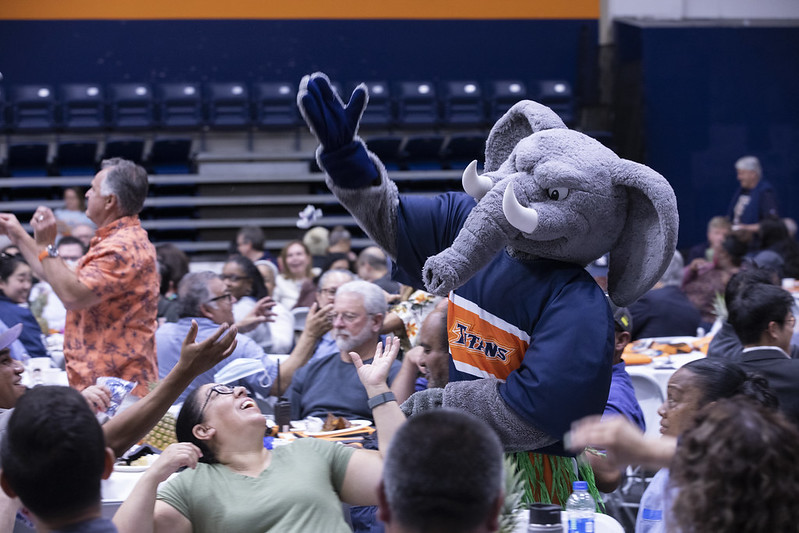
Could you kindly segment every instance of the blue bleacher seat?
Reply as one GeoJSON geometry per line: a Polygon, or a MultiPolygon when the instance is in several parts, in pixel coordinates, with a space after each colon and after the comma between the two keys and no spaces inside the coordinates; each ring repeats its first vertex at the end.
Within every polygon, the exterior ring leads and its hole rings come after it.
{"type": "Polygon", "coordinates": [[[439,123],[439,115],[438,102],[435,88],[432,82],[418,81],[420,82],[400,82],[397,87],[397,125],[401,128],[427,128],[436,127],[439,123]]]}
{"type": "Polygon", "coordinates": [[[112,130],[123,131],[134,131],[151,129],[154,125],[154,102],[152,88],[146,83],[120,83],[109,85],[109,96],[110,126],[112,130]]]}
{"type": "Polygon", "coordinates": [[[198,83],[164,83],[159,86],[158,103],[160,124],[164,129],[189,130],[197,129],[204,124],[202,109],[201,91],[198,83]]]}
{"type": "Polygon", "coordinates": [[[404,139],[402,136],[379,136],[375,137],[369,137],[366,141],[368,149],[377,155],[383,163],[387,170],[399,170],[399,166],[401,155],[399,150],[404,139]]]}
{"type": "Polygon", "coordinates": [[[425,134],[423,135],[412,135],[407,137],[401,150],[400,159],[400,165],[402,169],[413,170],[433,170],[442,168],[442,156],[441,152],[445,138],[443,136],[435,134],[425,134]]]}
{"type": "Polygon", "coordinates": [[[188,138],[179,137],[181,138],[163,138],[157,139],[153,142],[152,149],[147,159],[144,163],[150,173],[157,174],[183,174],[192,173],[194,169],[194,164],[192,150],[192,140],[188,138]]]}
{"type": "Polygon", "coordinates": [[[10,102],[11,106],[10,125],[14,131],[23,132],[37,132],[54,130],[56,125],[55,120],[55,95],[51,85],[19,85],[12,88],[10,102]]]}
{"type": "Polygon", "coordinates": [[[482,91],[478,81],[452,81],[443,84],[442,98],[443,106],[443,122],[448,127],[480,127],[485,125],[485,106],[482,91]]]}
{"type": "Polygon", "coordinates": [[[41,142],[30,142],[26,143],[13,143],[8,146],[8,153],[7,170],[9,175],[14,177],[31,176],[47,176],[49,172],[49,144],[41,142]]]}
{"type": "MultiPolygon", "coordinates": [[[[369,81],[365,82],[369,92],[369,102],[360,122],[361,127],[367,129],[391,129],[395,124],[394,100],[393,101],[388,82],[382,81],[369,81]]],[[[352,84],[350,95],[358,84],[352,84]]]]}
{"type": "Polygon", "coordinates": [[[214,82],[207,84],[207,91],[208,123],[210,127],[218,129],[243,129],[248,127],[252,124],[249,92],[246,84],[238,82],[226,83],[214,82]]]}
{"type": "Polygon", "coordinates": [[[508,109],[518,102],[527,98],[527,87],[523,82],[516,80],[499,80],[491,83],[488,98],[489,116],[489,120],[494,122],[506,113],[508,109]]]}
{"type": "Polygon", "coordinates": [[[108,159],[114,157],[118,157],[132,161],[138,164],[142,164],[144,155],[145,139],[131,137],[127,138],[111,139],[107,141],[101,159],[108,159]]]}
{"type": "Polygon", "coordinates": [[[105,99],[103,89],[99,84],[87,84],[62,84],[59,89],[60,97],[61,125],[65,131],[100,131],[106,126],[105,109],[105,99]]]}
{"type": "Polygon", "coordinates": [[[285,82],[260,82],[253,85],[253,99],[255,123],[261,129],[283,129],[295,127],[300,124],[300,116],[298,112],[296,101],[296,84],[285,82]]]}
{"type": "Polygon", "coordinates": [[[460,134],[451,136],[442,150],[445,167],[452,169],[463,170],[471,161],[476,160],[483,163],[485,159],[485,151],[486,135],[482,134],[460,134]]]}
{"type": "Polygon", "coordinates": [[[4,88],[0,87],[0,131],[5,130],[7,125],[6,112],[5,94],[3,89],[4,88]]]}
{"type": "Polygon", "coordinates": [[[538,82],[537,89],[536,100],[540,103],[549,107],[558,114],[567,126],[572,127],[576,121],[575,106],[574,97],[571,86],[567,81],[559,80],[544,80],[538,82]]]}
{"type": "Polygon", "coordinates": [[[55,166],[59,175],[65,176],[78,175],[92,175],[96,173],[98,164],[97,156],[98,146],[98,142],[86,140],[84,141],[62,141],[57,144],[56,153],[55,166]]]}

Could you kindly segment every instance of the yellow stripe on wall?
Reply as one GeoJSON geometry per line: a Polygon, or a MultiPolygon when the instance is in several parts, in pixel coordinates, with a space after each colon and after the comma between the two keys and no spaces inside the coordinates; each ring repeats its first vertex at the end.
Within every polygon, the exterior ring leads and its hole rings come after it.
{"type": "Polygon", "coordinates": [[[599,0],[458,0],[343,0],[301,0],[277,2],[265,0],[136,0],[0,0],[0,20],[158,19],[375,19],[591,19],[599,19],[599,0]]]}

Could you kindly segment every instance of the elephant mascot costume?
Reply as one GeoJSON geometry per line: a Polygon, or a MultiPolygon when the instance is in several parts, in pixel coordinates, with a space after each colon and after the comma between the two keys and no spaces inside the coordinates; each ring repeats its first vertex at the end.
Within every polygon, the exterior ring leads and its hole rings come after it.
{"type": "Polygon", "coordinates": [[[653,286],[669,264],[675,250],[678,227],[677,201],[668,182],[651,168],[620,158],[593,138],[569,129],[551,109],[532,101],[519,101],[494,125],[487,140],[485,169],[479,175],[474,162],[463,173],[464,192],[450,192],[432,198],[400,195],[382,164],[357,135],[358,123],[368,101],[367,87],[359,85],[345,106],[322,72],[303,77],[297,97],[300,111],[320,143],[316,155],[331,190],[369,236],[394,260],[393,279],[449,298],[448,329],[450,352],[450,383],[444,388],[417,392],[402,405],[407,414],[441,406],[468,411],[488,422],[497,432],[508,452],[534,451],[563,455],[561,439],[574,420],[603,412],[611,378],[614,332],[613,318],[605,294],[583,267],[609,251],[608,297],[621,307],[631,303],[653,286]]]}

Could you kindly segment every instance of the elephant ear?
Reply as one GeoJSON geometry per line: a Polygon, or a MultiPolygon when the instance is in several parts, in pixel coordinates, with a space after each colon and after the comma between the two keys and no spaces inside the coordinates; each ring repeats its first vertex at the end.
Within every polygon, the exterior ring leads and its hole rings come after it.
{"type": "Polygon", "coordinates": [[[497,170],[509,156],[519,141],[539,131],[550,129],[567,129],[560,117],[548,107],[530,100],[523,100],[511,107],[495,124],[490,131],[486,145],[486,161],[484,170],[488,172],[497,170]]]}
{"type": "Polygon", "coordinates": [[[670,185],[663,176],[646,166],[621,158],[618,168],[612,173],[614,186],[623,186],[628,192],[627,213],[623,229],[616,244],[610,252],[608,276],[608,292],[613,302],[620,306],[628,306],[651,288],[660,278],[670,263],[676,248],[678,233],[678,212],[676,198],[670,185]]]}

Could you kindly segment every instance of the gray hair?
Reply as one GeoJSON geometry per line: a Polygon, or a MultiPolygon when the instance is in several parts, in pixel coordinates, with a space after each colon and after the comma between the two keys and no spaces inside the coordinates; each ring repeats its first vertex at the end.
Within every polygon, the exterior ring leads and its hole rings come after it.
{"type": "Polygon", "coordinates": [[[351,233],[347,229],[342,226],[336,226],[330,232],[328,238],[329,246],[333,246],[344,240],[349,241],[351,240],[351,233]]]}
{"type": "Polygon", "coordinates": [[[751,170],[756,172],[758,176],[762,176],[762,171],[760,162],[758,158],[754,156],[745,156],[738,159],[735,164],[735,168],[738,170],[751,170]]]}
{"type": "Polygon", "coordinates": [[[359,280],[354,280],[341,285],[336,292],[336,297],[343,294],[352,293],[362,296],[364,308],[368,314],[374,315],[379,314],[385,315],[387,311],[387,304],[383,290],[378,286],[370,282],[359,280]]]}
{"type": "Polygon", "coordinates": [[[256,226],[244,226],[238,231],[237,236],[241,236],[245,241],[251,244],[254,249],[263,251],[264,247],[265,235],[262,229],[256,226]]]}
{"type": "Polygon", "coordinates": [[[497,435],[486,423],[470,414],[445,408],[424,412],[411,418],[399,428],[385,457],[383,468],[383,485],[391,514],[398,523],[411,530],[426,531],[438,530],[457,531],[471,530],[489,518],[504,487],[503,448],[497,435]]]}
{"type": "Polygon", "coordinates": [[[682,282],[683,277],[684,261],[680,252],[676,251],[675,252],[669,265],[661,277],[659,282],[664,286],[680,286],[682,282]]]}
{"type": "Polygon", "coordinates": [[[347,277],[349,281],[353,281],[358,279],[356,275],[352,271],[344,269],[332,269],[324,272],[320,277],[317,284],[318,287],[323,287],[326,280],[333,275],[343,275],[347,277]]]}
{"type": "Polygon", "coordinates": [[[186,274],[180,282],[178,288],[179,317],[197,317],[202,316],[201,306],[212,297],[209,287],[210,281],[219,277],[216,273],[210,271],[196,272],[186,274]]]}
{"type": "Polygon", "coordinates": [[[110,158],[102,161],[101,168],[108,171],[101,185],[100,192],[103,196],[115,195],[121,212],[123,216],[135,215],[141,212],[148,190],[148,177],[144,168],[130,161],[119,158],[110,158]]]}
{"type": "Polygon", "coordinates": [[[366,265],[376,270],[383,271],[388,270],[389,266],[386,254],[378,247],[374,246],[370,246],[361,251],[357,259],[357,266],[366,265]]]}

